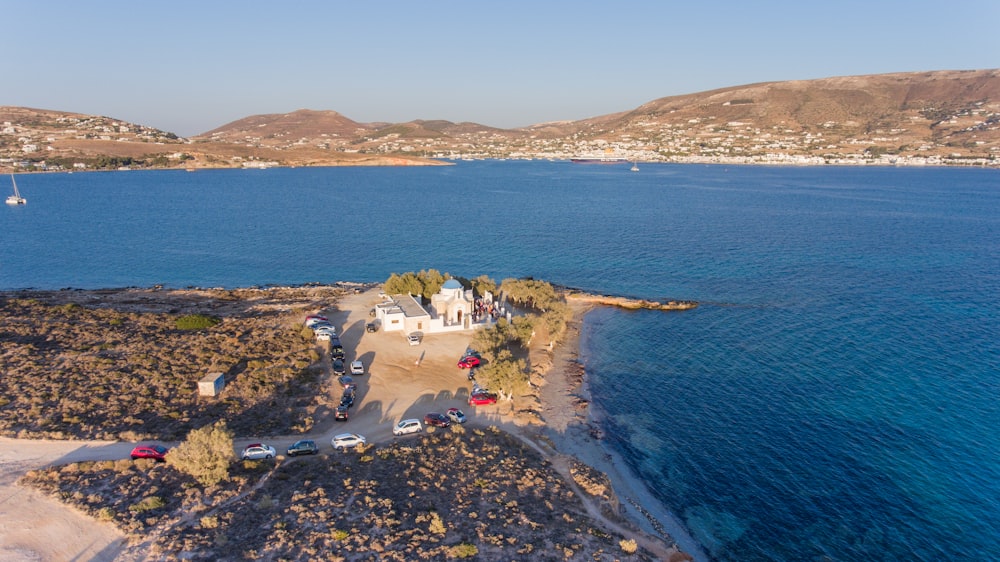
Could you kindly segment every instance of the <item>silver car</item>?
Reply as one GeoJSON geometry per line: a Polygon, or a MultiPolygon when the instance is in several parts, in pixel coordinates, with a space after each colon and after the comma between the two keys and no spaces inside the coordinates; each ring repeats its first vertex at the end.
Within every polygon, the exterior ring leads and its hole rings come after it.
{"type": "Polygon", "coordinates": [[[392,432],[396,436],[412,433],[414,433],[422,431],[422,423],[417,419],[404,419],[396,424],[393,428],[392,432]]]}
{"type": "Polygon", "coordinates": [[[332,445],[335,450],[342,451],[348,448],[352,448],[366,444],[366,440],[364,436],[350,433],[336,435],[332,440],[332,445]]]}
{"type": "Polygon", "coordinates": [[[246,446],[241,454],[241,459],[245,460],[268,459],[274,458],[276,455],[276,451],[274,447],[261,443],[257,443],[246,446]]]}

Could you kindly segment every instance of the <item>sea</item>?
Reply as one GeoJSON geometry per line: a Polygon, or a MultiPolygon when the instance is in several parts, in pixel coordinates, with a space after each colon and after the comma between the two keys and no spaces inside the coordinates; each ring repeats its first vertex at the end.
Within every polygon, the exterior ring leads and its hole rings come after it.
{"type": "Polygon", "coordinates": [[[20,175],[17,184],[28,205],[0,208],[0,288],[235,287],[383,281],[392,273],[433,268],[456,276],[531,277],[587,291],[641,298],[698,300],[694,310],[667,312],[598,308],[585,317],[580,348],[595,406],[605,413],[607,443],[716,561],[1000,560],[1000,171],[988,169],[858,167],[783,167],[665,164],[585,165],[559,161],[461,161],[438,167],[93,172],[20,175]]]}

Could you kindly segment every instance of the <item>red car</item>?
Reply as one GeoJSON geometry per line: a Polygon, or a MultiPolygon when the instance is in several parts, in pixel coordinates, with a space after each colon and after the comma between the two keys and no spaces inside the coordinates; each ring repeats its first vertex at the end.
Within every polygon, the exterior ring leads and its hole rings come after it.
{"type": "Polygon", "coordinates": [[[168,448],[158,445],[138,445],[131,451],[131,459],[134,460],[142,458],[152,458],[159,462],[165,462],[165,456],[169,450],[168,448]]]}
{"type": "Polygon", "coordinates": [[[425,425],[431,426],[442,427],[449,427],[450,423],[449,419],[445,415],[436,412],[432,412],[425,415],[424,420],[425,425]]]}
{"type": "Polygon", "coordinates": [[[479,358],[474,356],[466,356],[460,360],[457,364],[459,368],[473,368],[479,366],[481,362],[479,358]]]}
{"type": "Polygon", "coordinates": [[[497,395],[492,393],[485,392],[481,392],[470,395],[468,402],[471,405],[489,405],[497,403],[497,395]]]}

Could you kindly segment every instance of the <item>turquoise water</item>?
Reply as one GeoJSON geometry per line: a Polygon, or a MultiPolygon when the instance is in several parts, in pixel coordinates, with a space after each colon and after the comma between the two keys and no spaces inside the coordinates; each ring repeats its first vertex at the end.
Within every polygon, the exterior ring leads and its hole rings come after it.
{"type": "Polygon", "coordinates": [[[584,323],[583,353],[597,405],[609,414],[608,440],[718,560],[1000,560],[1000,411],[1000,177],[996,171],[972,169],[798,168],[646,165],[636,174],[624,166],[584,166],[558,162],[464,162],[452,167],[413,169],[295,169],[30,175],[17,180],[28,206],[0,209],[0,287],[230,286],[384,280],[390,272],[435,268],[460,276],[535,277],[588,290],[648,298],[695,299],[703,305],[682,313],[598,309],[584,323]]]}

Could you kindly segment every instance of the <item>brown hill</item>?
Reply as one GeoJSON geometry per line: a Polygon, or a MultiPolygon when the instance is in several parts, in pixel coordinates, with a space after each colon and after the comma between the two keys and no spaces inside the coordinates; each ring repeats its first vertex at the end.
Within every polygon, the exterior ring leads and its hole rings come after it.
{"type": "Polygon", "coordinates": [[[195,137],[224,141],[234,140],[241,141],[250,138],[266,139],[287,138],[295,139],[307,137],[328,136],[355,138],[371,130],[371,126],[358,123],[334,111],[318,111],[302,109],[290,113],[259,115],[251,116],[229,123],[195,137]]]}
{"type": "Polygon", "coordinates": [[[423,158],[568,158],[582,153],[613,152],[633,160],[807,163],[896,163],[1000,165],[1000,69],[916,72],[751,84],[653,100],[632,110],[575,121],[549,122],[518,129],[500,129],[474,123],[454,123],[444,120],[417,120],[405,123],[358,123],[334,111],[299,110],[291,113],[249,116],[186,140],[173,134],[108,118],[25,108],[0,107],[0,169],[31,167],[41,163],[83,167],[147,166],[223,167],[253,165],[388,165],[437,163],[423,158]]]}

